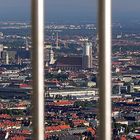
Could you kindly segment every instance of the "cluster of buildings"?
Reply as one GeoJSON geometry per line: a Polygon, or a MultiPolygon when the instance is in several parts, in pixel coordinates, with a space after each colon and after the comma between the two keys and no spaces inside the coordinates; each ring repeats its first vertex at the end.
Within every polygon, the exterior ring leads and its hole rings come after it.
{"type": "MultiPolygon", "coordinates": [[[[50,102],[49,97],[48,99],[45,106],[46,110],[46,114],[45,116],[46,122],[45,120],[46,129],[46,133],[48,136],[48,138],[54,137],[54,136],[58,138],[65,137],[66,137],[69,139],[73,138],[74,139],[79,139],[89,137],[87,138],[91,137],[92,139],[96,137],[96,131],[95,127],[97,126],[96,111],[97,111],[95,107],[92,105],[91,107],[91,102],[87,101],[86,103],[87,105],[83,105],[85,104],[85,101],[75,100],[71,99],[67,100],[58,100],[58,98],[50,102]],[[81,106],[81,107],[79,106],[80,104],[81,106]],[[84,106],[85,106],[87,107],[85,108],[84,106]],[[90,115],[89,113],[90,111],[90,115]]],[[[93,103],[97,101],[92,102],[93,103]]]]}
{"type": "MultiPolygon", "coordinates": [[[[94,41],[93,38],[88,39],[80,36],[70,39],[66,39],[60,40],[57,33],[56,39],[51,38],[48,46],[45,42],[44,53],[44,63],[45,73],[44,77],[45,89],[45,139],[50,140],[60,140],[58,139],[77,140],[85,139],[94,140],[98,138],[97,131],[99,125],[98,114],[99,95],[98,90],[98,66],[98,37],[94,36],[94,41]]],[[[17,40],[17,38],[23,39],[25,43],[24,46],[16,48],[5,45],[0,45],[0,136],[2,139],[17,140],[28,140],[32,139],[32,132],[31,97],[33,96],[32,89],[32,76],[31,59],[32,55],[30,49],[31,49],[30,45],[26,41],[26,37],[15,36],[12,40],[17,40]]],[[[117,51],[113,51],[112,58],[112,135],[112,139],[127,140],[140,139],[140,69],[139,57],[140,51],[133,51],[118,49],[117,51]]],[[[88,28],[86,29],[94,28],[94,25],[78,26],[69,25],[59,26],[52,25],[45,28],[52,30],[55,29],[66,29],[77,30],[88,28]]],[[[3,41],[5,37],[3,33],[0,33],[0,41],[3,41]]],[[[21,27],[25,27],[26,25],[19,25],[21,27]]],[[[11,24],[9,25],[13,27],[15,25],[11,24]]],[[[28,41],[30,42],[29,36],[28,41]]]]}
{"type": "Polygon", "coordinates": [[[127,139],[139,139],[140,134],[139,127],[139,119],[140,121],[139,114],[139,108],[140,104],[139,99],[140,95],[139,88],[139,62],[139,51],[124,51],[120,50],[114,53],[113,52],[112,61],[112,109],[112,113],[114,130],[114,134],[117,135],[127,134],[127,139]]]}
{"type": "Polygon", "coordinates": [[[94,29],[95,31],[96,27],[95,24],[84,24],[80,25],[70,24],[49,24],[45,26],[46,29],[51,30],[74,30],[78,29],[79,30],[84,29],[88,29],[89,30],[94,29]]]}
{"type": "Polygon", "coordinates": [[[55,59],[55,54],[52,48],[52,46],[49,46],[45,48],[44,58],[45,60],[46,66],[49,66],[64,70],[74,70],[87,69],[91,69],[93,66],[93,46],[91,42],[86,42],[83,46],[83,54],[75,55],[70,55],[64,54],[66,55],[59,56],[56,58],[55,59]]]}

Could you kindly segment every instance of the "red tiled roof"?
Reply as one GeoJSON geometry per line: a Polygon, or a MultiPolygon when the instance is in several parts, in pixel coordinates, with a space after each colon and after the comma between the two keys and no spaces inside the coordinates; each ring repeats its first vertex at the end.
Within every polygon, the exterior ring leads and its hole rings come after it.
{"type": "Polygon", "coordinates": [[[78,117],[76,113],[74,113],[73,115],[72,113],[72,118],[77,119],[78,117]]]}
{"type": "Polygon", "coordinates": [[[113,64],[111,65],[118,65],[122,62],[117,61],[115,61],[111,63],[113,64]]]}
{"type": "Polygon", "coordinates": [[[96,130],[90,127],[86,129],[88,130],[86,131],[92,132],[90,133],[94,136],[96,134],[96,130]]]}
{"type": "Polygon", "coordinates": [[[4,121],[0,122],[0,128],[11,127],[16,126],[20,126],[21,125],[21,121],[15,121],[15,122],[8,120],[2,120],[4,121]]]}
{"type": "Polygon", "coordinates": [[[23,136],[15,136],[13,137],[12,137],[8,140],[25,140],[27,139],[23,136]]]}
{"type": "Polygon", "coordinates": [[[73,124],[76,126],[80,125],[81,124],[86,123],[86,121],[84,120],[72,120],[73,124]]]}
{"type": "Polygon", "coordinates": [[[1,114],[0,117],[0,119],[10,119],[12,117],[10,115],[6,114],[1,114]]]}
{"type": "Polygon", "coordinates": [[[126,136],[123,135],[120,139],[121,140],[127,140],[126,136]]]}
{"type": "Polygon", "coordinates": [[[70,129],[70,126],[68,125],[60,125],[56,126],[52,126],[46,127],[46,131],[49,131],[47,132],[52,131],[59,131],[67,129],[70,129]]]}
{"type": "Polygon", "coordinates": [[[57,106],[62,106],[73,105],[74,103],[74,101],[62,100],[57,101],[59,102],[53,102],[52,105],[57,106]]]}
{"type": "Polygon", "coordinates": [[[24,88],[31,87],[27,84],[20,84],[19,86],[20,88],[24,88]]]}
{"type": "Polygon", "coordinates": [[[138,135],[136,136],[135,137],[136,140],[140,140],[140,135],[138,135]]]}

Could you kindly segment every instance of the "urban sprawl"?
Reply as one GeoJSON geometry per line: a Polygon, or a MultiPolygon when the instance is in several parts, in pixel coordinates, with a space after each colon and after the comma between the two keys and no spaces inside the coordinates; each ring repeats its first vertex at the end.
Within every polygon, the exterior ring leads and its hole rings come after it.
{"type": "MultiPolygon", "coordinates": [[[[99,119],[98,106],[99,102],[98,81],[98,62],[99,42],[96,24],[56,24],[52,23],[45,26],[44,58],[44,64],[45,104],[45,140],[95,140],[99,138],[97,134],[99,123],[99,119]]],[[[31,27],[29,23],[0,22],[0,139],[5,140],[32,140],[32,115],[31,111],[32,107],[31,102],[31,97],[34,96],[32,90],[32,66],[31,62],[32,58],[32,52],[31,27]]],[[[136,23],[136,27],[130,28],[131,26],[117,22],[112,25],[113,32],[112,37],[112,93],[111,97],[112,101],[112,140],[140,140],[140,34],[137,27],[140,23],[136,23]]]]}

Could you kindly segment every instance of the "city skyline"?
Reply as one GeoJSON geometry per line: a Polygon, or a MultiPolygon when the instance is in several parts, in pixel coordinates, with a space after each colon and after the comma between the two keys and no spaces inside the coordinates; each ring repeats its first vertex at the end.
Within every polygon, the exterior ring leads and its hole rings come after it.
{"type": "MultiPolygon", "coordinates": [[[[36,55],[36,50],[32,51],[36,45],[36,41],[34,42],[30,21],[31,9],[30,0],[18,1],[20,0],[0,0],[1,3],[0,8],[0,129],[0,139],[15,140],[35,139],[34,134],[34,120],[42,119],[42,127],[40,124],[40,129],[43,130],[42,137],[45,140],[60,140],[64,139],[69,140],[94,140],[99,138],[98,133],[99,124],[103,124],[99,118],[103,116],[99,106],[104,106],[105,102],[101,100],[100,96],[103,92],[102,85],[106,85],[105,93],[110,94],[105,100],[109,98],[112,108],[106,106],[110,119],[111,128],[108,127],[112,138],[109,140],[139,140],[140,138],[140,27],[139,8],[140,2],[136,0],[113,1],[113,5],[112,36],[110,49],[112,50],[109,60],[111,68],[104,64],[105,70],[102,66],[99,73],[100,62],[105,58],[101,57],[100,42],[98,35],[98,27],[96,23],[97,8],[97,4],[95,0],[45,0],[45,27],[44,31],[45,35],[43,40],[38,42],[38,52],[44,51],[44,58],[41,57],[42,67],[35,66],[34,63],[41,55],[36,55]],[[40,68],[44,71],[39,73],[38,80],[33,77],[40,68]],[[40,113],[37,119],[33,114],[36,110],[31,108],[39,108],[36,114],[40,113]],[[39,102],[33,101],[36,97],[39,97],[39,102]],[[38,91],[38,85],[42,91],[38,91]],[[44,45],[40,47],[42,41],[44,45]],[[36,81],[41,79],[41,81],[36,81]]],[[[103,50],[109,54],[107,49],[103,50]]],[[[35,30],[34,34],[38,34],[35,30]]]]}
{"type": "MultiPolygon", "coordinates": [[[[69,23],[70,22],[77,22],[75,23],[82,22],[96,22],[97,8],[97,1],[95,0],[81,0],[73,0],[69,1],[61,0],[58,1],[54,0],[45,0],[45,22],[46,20],[49,22],[58,22],[62,23],[65,22],[69,23]]],[[[24,2],[19,2],[19,0],[11,0],[13,1],[5,0],[1,0],[0,11],[0,21],[30,21],[30,0],[24,0],[24,2]]],[[[118,1],[113,0],[112,3],[112,14],[113,20],[123,20],[138,19],[140,18],[139,15],[140,4],[139,0],[127,0],[127,2],[126,4],[126,0],[122,1],[120,0],[116,0],[118,1]]]]}

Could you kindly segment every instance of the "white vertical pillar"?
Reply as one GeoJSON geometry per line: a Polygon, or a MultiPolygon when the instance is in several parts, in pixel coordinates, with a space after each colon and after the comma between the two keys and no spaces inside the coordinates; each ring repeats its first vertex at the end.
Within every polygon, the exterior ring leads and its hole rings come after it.
{"type": "Polygon", "coordinates": [[[99,140],[111,140],[111,118],[111,0],[99,0],[99,15],[98,13],[99,23],[99,94],[100,98],[99,113],[100,118],[99,135],[99,140]]]}
{"type": "Polygon", "coordinates": [[[32,56],[33,80],[33,91],[32,96],[33,116],[33,140],[44,140],[44,0],[32,0],[32,56]]]}

